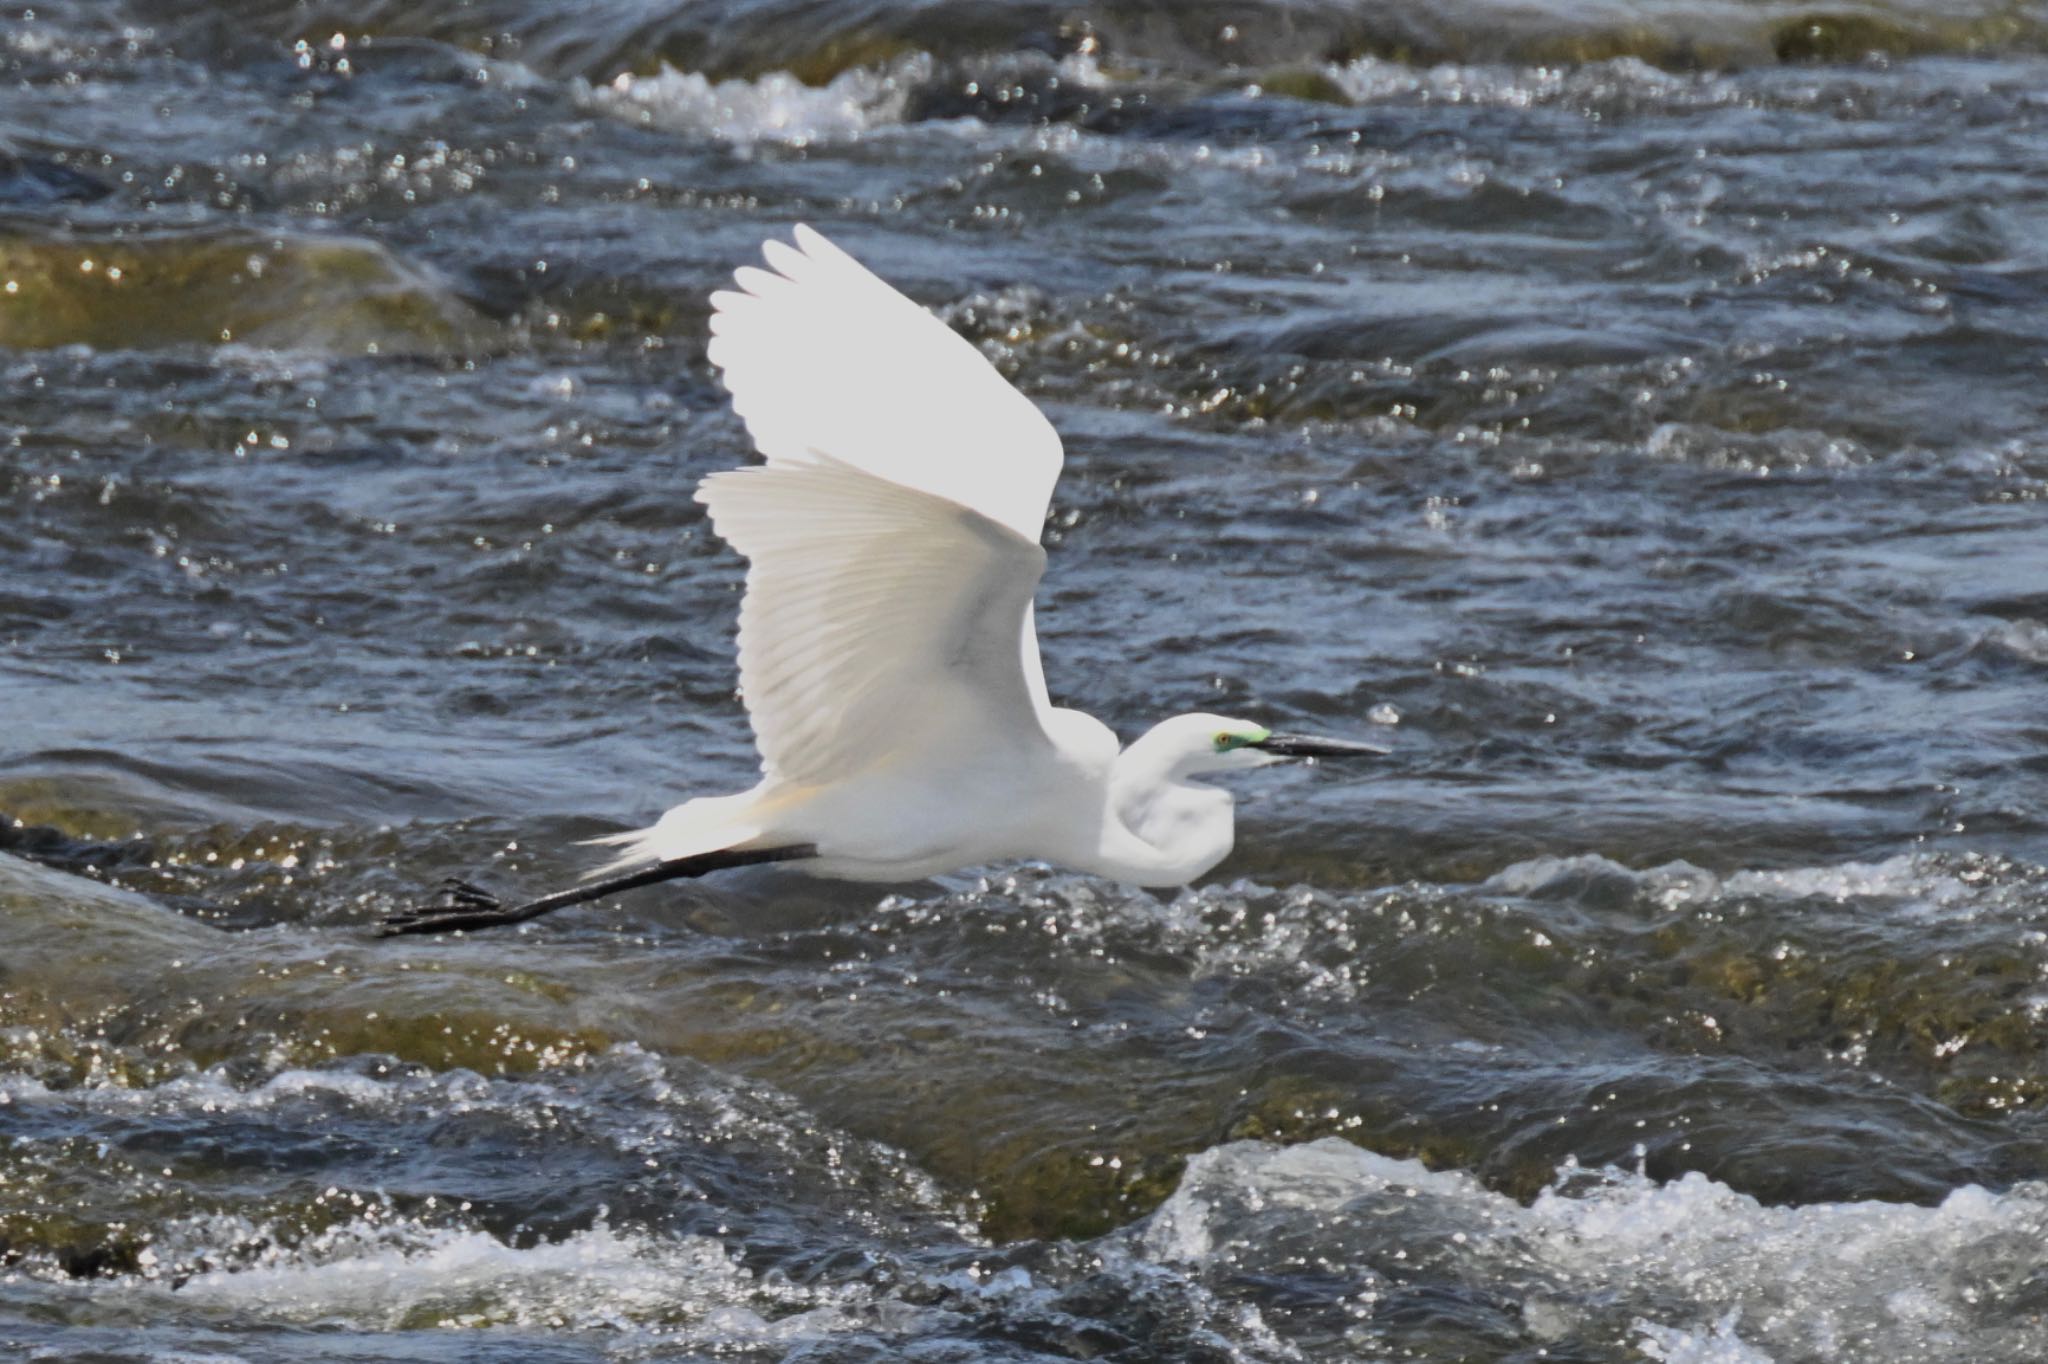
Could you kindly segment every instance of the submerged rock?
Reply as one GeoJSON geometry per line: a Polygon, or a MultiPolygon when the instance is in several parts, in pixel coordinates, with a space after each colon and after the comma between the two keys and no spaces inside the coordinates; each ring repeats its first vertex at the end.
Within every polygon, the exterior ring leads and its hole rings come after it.
{"type": "Polygon", "coordinates": [[[347,352],[446,353],[488,345],[493,325],[428,271],[372,241],[351,237],[211,231],[139,236],[0,234],[0,346],[32,350],[79,344],[102,349],[137,349],[236,342],[276,348],[347,352]]]}

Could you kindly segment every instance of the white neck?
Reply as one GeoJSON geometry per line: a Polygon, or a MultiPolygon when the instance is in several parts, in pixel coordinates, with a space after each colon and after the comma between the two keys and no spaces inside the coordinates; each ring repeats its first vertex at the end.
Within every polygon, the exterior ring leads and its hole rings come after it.
{"type": "Polygon", "coordinates": [[[1234,841],[1233,800],[1227,791],[1195,781],[1189,768],[1197,756],[1188,752],[1184,744],[1156,727],[1119,754],[1110,768],[1103,836],[1096,865],[1084,868],[1096,874],[1144,886],[1181,886],[1204,874],[1230,853],[1234,841]]]}

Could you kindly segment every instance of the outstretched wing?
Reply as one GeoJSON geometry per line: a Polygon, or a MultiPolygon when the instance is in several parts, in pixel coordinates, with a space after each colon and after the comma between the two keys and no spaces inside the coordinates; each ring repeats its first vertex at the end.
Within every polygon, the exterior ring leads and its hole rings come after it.
{"type": "Polygon", "coordinates": [[[887,480],[828,456],[801,463],[775,463],[710,475],[697,492],[718,533],[750,561],[740,618],[738,667],[765,774],[792,782],[829,782],[906,754],[1047,743],[1033,692],[1036,648],[1027,662],[1021,647],[1031,599],[1045,563],[1044,550],[1007,526],[954,501],[887,480]]]}
{"type": "Polygon", "coordinates": [[[735,273],[738,290],[714,293],[709,350],[755,443],[770,464],[805,463],[824,455],[881,479],[951,500],[1013,530],[1036,544],[1064,458],[1059,438],[1043,414],[1001,377],[974,346],[808,226],[794,229],[795,246],[773,239],[763,245],[769,270],[746,266],[735,273]]]}

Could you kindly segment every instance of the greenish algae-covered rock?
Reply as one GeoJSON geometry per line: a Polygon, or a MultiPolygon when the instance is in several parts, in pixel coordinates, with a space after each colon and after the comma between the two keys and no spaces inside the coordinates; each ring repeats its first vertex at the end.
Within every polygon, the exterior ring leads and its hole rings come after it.
{"type": "Polygon", "coordinates": [[[494,326],[428,272],[372,241],[339,235],[265,235],[236,230],[132,235],[33,235],[0,231],[0,347],[28,350],[79,345],[111,350],[231,343],[334,352],[449,353],[489,345],[494,326]]]}
{"type": "Polygon", "coordinates": [[[153,1084],[182,1071],[265,1056],[267,1064],[314,1065],[350,1055],[377,1054],[432,1067],[495,1074],[528,1072],[608,1047],[620,1039],[585,1022],[570,1001],[576,958],[556,958],[547,972],[509,972],[478,955],[405,960],[381,951],[367,935],[337,934],[291,927],[225,932],[127,891],[0,854],[0,922],[10,947],[0,962],[0,1061],[55,1083],[153,1084]]]}

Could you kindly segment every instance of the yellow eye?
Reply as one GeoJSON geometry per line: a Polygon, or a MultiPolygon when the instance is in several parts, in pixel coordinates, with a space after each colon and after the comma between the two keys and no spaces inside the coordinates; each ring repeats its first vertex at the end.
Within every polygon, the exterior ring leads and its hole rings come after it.
{"type": "Polygon", "coordinates": [[[1226,732],[1218,732],[1214,739],[1214,745],[1218,751],[1226,751],[1236,745],[1239,741],[1236,735],[1226,732]]]}

